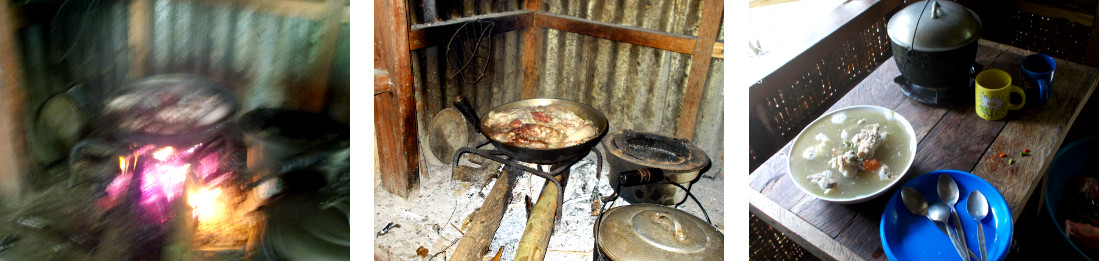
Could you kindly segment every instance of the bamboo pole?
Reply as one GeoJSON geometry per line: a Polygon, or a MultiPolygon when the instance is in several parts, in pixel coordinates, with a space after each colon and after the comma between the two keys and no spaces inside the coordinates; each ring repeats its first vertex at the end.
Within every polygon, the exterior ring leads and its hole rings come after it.
{"type": "Polygon", "coordinates": [[[557,187],[547,180],[542,191],[538,201],[532,209],[523,234],[518,246],[514,260],[519,261],[540,261],[544,259],[552,231],[555,225],[554,221],[558,206],[558,190],[563,189],[569,173],[565,172],[555,177],[561,184],[562,188],[557,187]]]}
{"type": "Polygon", "coordinates": [[[520,172],[509,167],[505,167],[496,182],[493,188],[485,199],[482,205],[473,215],[470,225],[470,229],[465,233],[451,257],[454,260],[481,260],[489,251],[489,247],[499,226],[507,205],[509,201],[511,189],[515,183],[515,179],[520,172]]]}

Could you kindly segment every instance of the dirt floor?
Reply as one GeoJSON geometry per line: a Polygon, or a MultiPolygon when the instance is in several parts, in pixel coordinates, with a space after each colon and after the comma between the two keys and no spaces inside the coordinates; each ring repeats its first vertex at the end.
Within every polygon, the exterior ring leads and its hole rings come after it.
{"type": "MultiPolygon", "coordinates": [[[[422,173],[419,190],[407,199],[398,197],[381,189],[379,175],[375,175],[374,210],[375,260],[445,260],[450,257],[463,234],[460,230],[463,224],[482,203],[494,184],[495,177],[482,184],[458,181],[451,178],[452,168],[447,164],[442,164],[429,154],[427,158],[427,173],[422,173]],[[422,247],[427,250],[427,255],[417,255],[417,250],[422,247]]],[[[570,177],[566,184],[563,217],[556,225],[550,240],[545,260],[591,260],[593,245],[592,228],[597,217],[592,215],[593,193],[598,192],[598,196],[611,195],[612,188],[606,182],[607,167],[604,163],[601,175],[596,175],[596,154],[592,153],[572,167],[570,177]]],[[[526,225],[527,216],[524,197],[529,195],[532,201],[537,201],[545,179],[523,173],[517,180],[511,195],[511,199],[485,260],[489,260],[502,250],[501,260],[513,260],[517,245],[526,225]]],[[[714,166],[697,181],[691,191],[702,204],[718,230],[724,233],[723,214],[723,178],[721,166],[714,166]]],[[[703,219],[702,212],[693,201],[689,200],[678,208],[703,219]]],[[[463,165],[477,166],[472,163],[465,162],[470,156],[463,156],[463,165]]],[[[618,199],[614,206],[627,205],[625,201],[618,199]]]]}

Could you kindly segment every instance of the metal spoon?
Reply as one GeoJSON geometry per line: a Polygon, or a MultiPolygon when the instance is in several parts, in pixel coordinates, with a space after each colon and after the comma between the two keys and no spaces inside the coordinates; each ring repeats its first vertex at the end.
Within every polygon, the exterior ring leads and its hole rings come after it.
{"type": "Polygon", "coordinates": [[[980,191],[975,190],[970,193],[968,198],[967,207],[969,214],[977,221],[978,229],[978,234],[980,254],[981,260],[987,260],[987,255],[984,236],[982,220],[988,215],[989,207],[986,199],[980,191]]]}
{"type": "MultiPolygon", "coordinates": [[[[902,202],[903,202],[910,212],[916,215],[927,217],[933,221],[936,220],[929,215],[929,208],[927,202],[920,192],[908,186],[902,188],[901,195],[902,202]]],[[[947,230],[945,223],[941,222],[934,222],[942,232],[949,237],[956,250],[960,252],[964,250],[959,243],[961,242],[956,241],[947,230]]],[[[973,254],[966,248],[965,248],[966,254],[973,254]]],[[[964,254],[962,257],[967,258],[964,254]]],[[[936,205],[942,205],[941,203],[936,205]]]]}
{"type": "Polygon", "coordinates": [[[938,194],[940,198],[947,207],[954,221],[953,226],[963,247],[968,249],[968,245],[965,238],[964,228],[961,223],[961,221],[954,206],[959,201],[959,190],[957,185],[953,178],[947,174],[941,174],[938,179],[938,194]]]}
{"type": "MultiPolygon", "coordinates": [[[[938,203],[932,204],[928,210],[928,217],[940,225],[945,228],[950,217],[949,209],[944,203],[938,203]]],[[[965,247],[961,244],[955,231],[950,229],[944,229],[951,240],[962,259],[968,261],[969,257],[965,247]]]]}
{"type": "Polygon", "coordinates": [[[919,192],[912,188],[907,186],[902,188],[901,195],[902,201],[910,212],[916,215],[921,216],[927,216],[928,210],[928,205],[926,201],[923,196],[919,192]]]}

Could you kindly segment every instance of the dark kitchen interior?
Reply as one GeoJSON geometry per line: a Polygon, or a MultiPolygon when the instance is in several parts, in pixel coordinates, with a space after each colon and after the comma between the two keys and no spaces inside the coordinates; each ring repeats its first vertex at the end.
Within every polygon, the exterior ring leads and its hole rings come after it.
{"type": "MultiPolygon", "coordinates": [[[[797,136],[799,132],[857,86],[895,54],[886,27],[892,17],[905,7],[922,1],[883,1],[857,1],[847,7],[837,7],[826,20],[832,25],[822,27],[833,34],[823,34],[789,50],[770,50],[771,54],[762,53],[753,45],[760,57],[772,56],[785,57],[776,62],[763,58],[750,59],[751,63],[759,65],[775,64],[772,69],[749,80],[753,99],[750,105],[750,171],[755,175],[773,155],[785,154],[783,147],[797,136]],[[851,5],[864,6],[853,11],[851,5]],[[834,21],[852,21],[845,24],[834,21]]],[[[955,1],[977,14],[983,24],[980,34],[981,39],[1051,56],[1058,59],[1091,67],[1099,67],[1099,31],[1095,25],[1099,14],[1096,1],[1071,0],[1047,1],[1014,0],[1010,1],[955,1]]],[[[1025,206],[1017,218],[1005,260],[1027,260],[1052,258],[1060,260],[1083,260],[1088,257],[1072,246],[1061,227],[1055,224],[1043,200],[1043,185],[1039,184],[1038,189],[1024,198],[1025,206]]],[[[754,204],[749,219],[749,254],[751,260],[805,260],[832,259],[837,258],[806,242],[805,235],[789,235],[790,229],[777,225],[774,218],[762,216],[754,204]]],[[[1059,147],[1063,149],[1076,142],[1085,142],[1099,133],[1099,129],[1092,123],[1099,115],[1094,92],[1087,92],[1071,126],[1067,126],[1059,147]]],[[[758,1],[749,1],[750,8],[786,8],[791,10],[806,1],[758,1]]],[[[887,259],[885,251],[879,246],[873,252],[857,253],[864,259],[887,259]]],[[[1050,175],[1057,167],[1049,167],[1050,175]]]]}
{"type": "Polygon", "coordinates": [[[7,163],[0,173],[0,260],[345,260],[349,259],[350,154],[350,8],[347,0],[223,1],[187,0],[0,0],[0,86],[3,90],[0,112],[0,159],[7,163]]]}
{"type": "Polygon", "coordinates": [[[376,145],[373,237],[374,260],[483,260],[582,260],[607,258],[629,260],[657,252],[674,260],[686,254],[699,258],[720,256],[723,238],[724,86],[723,2],[717,1],[656,0],[652,1],[487,1],[379,0],[375,2],[374,120],[376,145]],[[643,239],[648,232],[667,237],[666,230],[621,228],[632,215],[654,227],[670,219],[694,225],[685,245],[646,247],[643,239]],[[639,213],[661,213],[658,220],[643,219],[639,213]],[[575,142],[556,148],[559,140],[575,142]]]}

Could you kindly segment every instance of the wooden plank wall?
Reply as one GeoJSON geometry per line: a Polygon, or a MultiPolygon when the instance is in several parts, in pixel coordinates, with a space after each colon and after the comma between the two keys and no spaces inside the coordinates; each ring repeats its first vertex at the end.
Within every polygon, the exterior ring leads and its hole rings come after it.
{"type": "Polygon", "coordinates": [[[379,157],[382,186],[389,192],[406,198],[418,188],[420,165],[419,137],[416,122],[416,107],[413,99],[415,91],[413,87],[410,52],[408,42],[408,24],[405,1],[399,0],[375,0],[375,66],[389,76],[387,81],[376,77],[375,85],[384,84],[392,85],[390,92],[375,94],[375,130],[378,147],[377,156],[379,157]]]}
{"type": "Polygon", "coordinates": [[[4,162],[4,168],[0,169],[0,201],[14,199],[20,196],[29,164],[26,158],[25,147],[26,139],[24,134],[22,117],[23,113],[23,78],[20,64],[21,58],[17,38],[16,16],[10,15],[12,11],[11,1],[0,1],[0,55],[0,78],[0,93],[4,98],[4,102],[0,104],[0,121],[6,124],[0,124],[0,162],[4,162]]]}

